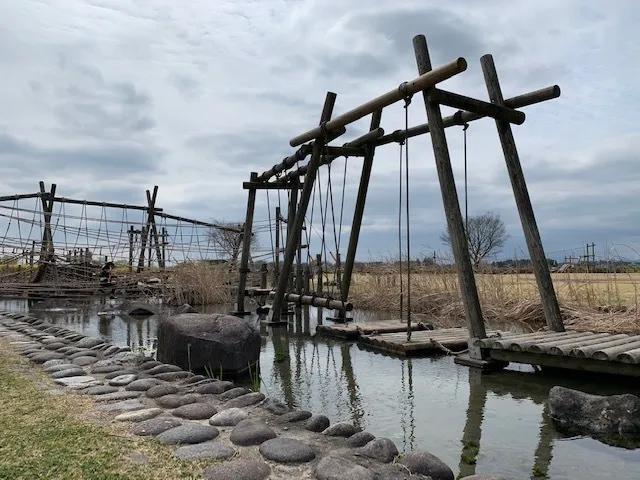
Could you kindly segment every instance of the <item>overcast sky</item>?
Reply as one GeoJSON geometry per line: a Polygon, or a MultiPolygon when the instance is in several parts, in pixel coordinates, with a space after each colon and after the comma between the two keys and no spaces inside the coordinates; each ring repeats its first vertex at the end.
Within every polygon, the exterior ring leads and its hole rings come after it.
{"type": "MultiPolygon", "coordinates": [[[[583,254],[585,243],[596,242],[598,255],[605,255],[605,245],[622,256],[636,258],[639,245],[640,137],[636,116],[640,108],[640,37],[640,4],[635,1],[486,0],[482,2],[411,0],[362,3],[331,0],[191,1],[145,0],[3,0],[0,4],[0,60],[3,73],[0,92],[0,196],[38,191],[38,180],[58,184],[58,195],[89,200],[145,204],[144,190],[159,185],[158,206],[170,213],[203,220],[243,221],[247,194],[241,187],[251,171],[262,172],[293,152],[287,141],[317,124],[326,91],[338,93],[334,115],[344,112],[417,76],[411,41],[414,34],[426,34],[434,67],[463,55],[470,65],[466,72],[442,84],[443,88],[487,100],[479,59],[485,53],[492,53],[506,98],[555,84],[562,88],[561,98],[524,109],[527,122],[513,129],[545,248],[550,257],[583,254]]],[[[474,123],[468,129],[469,214],[497,211],[505,221],[511,237],[501,256],[528,257],[494,122],[488,118],[474,123]]],[[[397,255],[398,215],[398,145],[390,144],[377,151],[359,250],[361,260],[397,255]]],[[[410,139],[411,239],[413,254],[447,253],[438,238],[446,223],[429,138],[410,139]]],[[[348,160],[341,251],[345,251],[361,160],[348,160]]],[[[463,180],[462,131],[458,126],[446,131],[462,204],[463,180]]],[[[344,159],[338,159],[332,170],[336,223],[340,216],[344,159]]],[[[402,104],[385,109],[381,126],[388,132],[404,127],[402,104]]],[[[409,106],[410,125],[427,122],[420,97],[409,106]]],[[[369,117],[351,126],[336,145],[357,137],[368,129],[369,117]]],[[[256,217],[262,226],[268,218],[266,192],[259,192],[256,217]]],[[[313,226],[320,230],[317,198],[313,226]]],[[[269,199],[272,210],[279,200],[274,191],[269,199]]],[[[321,173],[321,185],[328,179],[326,166],[321,173]]],[[[333,229],[329,229],[330,247],[334,252],[333,229]]],[[[7,217],[0,218],[0,230],[6,228],[7,217]]],[[[319,253],[316,235],[311,253],[319,253]]],[[[122,211],[106,214],[120,220],[122,211]]]]}

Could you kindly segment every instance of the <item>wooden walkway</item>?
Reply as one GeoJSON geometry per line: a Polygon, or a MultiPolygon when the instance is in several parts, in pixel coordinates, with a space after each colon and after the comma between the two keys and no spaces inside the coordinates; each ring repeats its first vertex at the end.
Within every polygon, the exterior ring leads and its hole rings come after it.
{"type": "MultiPolygon", "coordinates": [[[[468,345],[468,330],[465,328],[454,328],[431,330],[412,331],[411,341],[407,342],[406,327],[403,333],[391,333],[363,335],[358,339],[358,343],[365,347],[404,356],[429,355],[451,351],[458,352],[466,349],[468,345]]],[[[493,335],[498,334],[495,332],[487,332],[493,335]]]]}
{"type": "Polygon", "coordinates": [[[640,377],[640,335],[634,335],[567,331],[565,332],[538,332],[527,334],[504,334],[500,337],[475,340],[474,345],[489,350],[490,357],[496,360],[558,368],[640,377]]]}
{"type": "MultiPolygon", "coordinates": [[[[347,340],[355,340],[364,335],[398,333],[403,332],[406,338],[407,327],[407,323],[402,323],[398,320],[389,320],[385,321],[360,323],[336,323],[316,326],[316,333],[347,340]]],[[[412,323],[412,331],[421,331],[429,329],[429,325],[420,322],[416,323],[412,323]]]]}

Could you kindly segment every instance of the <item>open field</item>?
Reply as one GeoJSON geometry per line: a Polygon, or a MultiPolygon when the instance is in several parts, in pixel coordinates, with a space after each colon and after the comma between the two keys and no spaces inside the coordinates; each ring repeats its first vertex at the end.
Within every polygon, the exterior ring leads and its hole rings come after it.
{"type": "MultiPolygon", "coordinates": [[[[621,332],[640,332],[640,307],[640,274],[611,274],[559,273],[552,276],[566,324],[575,328],[621,332]]],[[[535,279],[532,274],[476,274],[476,282],[486,320],[498,324],[506,323],[538,328],[545,325],[535,279]]],[[[411,279],[411,298],[412,312],[425,314],[445,325],[463,324],[464,314],[456,273],[436,272],[412,272],[411,279]]],[[[359,309],[400,311],[400,275],[389,270],[374,273],[358,274],[354,278],[350,299],[359,309]]],[[[405,311],[406,307],[406,272],[404,278],[405,311]]]]}

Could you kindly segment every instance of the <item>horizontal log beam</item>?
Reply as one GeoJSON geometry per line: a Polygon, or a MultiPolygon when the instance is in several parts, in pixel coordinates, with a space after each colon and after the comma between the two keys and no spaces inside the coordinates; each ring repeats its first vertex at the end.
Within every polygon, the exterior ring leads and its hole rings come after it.
{"type": "MultiPolygon", "coordinates": [[[[307,295],[301,295],[290,293],[285,293],[284,298],[286,302],[297,303],[303,305],[308,305],[321,308],[327,308],[333,310],[337,310],[349,312],[353,310],[353,304],[350,302],[344,302],[323,297],[307,295]]],[[[271,291],[268,295],[273,297],[276,293],[275,291],[271,291]]]]}
{"type": "MultiPolygon", "coordinates": [[[[377,140],[384,135],[384,129],[378,128],[368,132],[357,138],[345,144],[344,147],[362,147],[377,140]]],[[[308,167],[305,165],[290,172],[284,177],[279,180],[272,184],[290,182],[305,175],[308,167]]],[[[330,155],[328,156],[323,156],[319,165],[327,165],[343,155],[330,155]]]]}
{"type": "Polygon", "coordinates": [[[429,94],[430,99],[442,105],[463,110],[483,116],[487,116],[499,120],[503,120],[518,125],[524,123],[526,117],[524,113],[504,106],[494,104],[473,98],[436,88],[432,90],[429,94]]]}
{"type": "MultiPolygon", "coordinates": [[[[521,108],[557,98],[560,96],[561,92],[559,85],[555,85],[521,95],[505,100],[505,105],[512,109],[521,108]]],[[[407,139],[427,133],[429,133],[429,124],[425,123],[405,130],[398,130],[382,137],[374,145],[381,146],[391,143],[403,141],[407,139]]],[[[453,115],[443,118],[443,126],[446,128],[457,125],[462,125],[485,117],[485,116],[466,111],[458,111],[453,115]]]]}
{"type": "MultiPolygon", "coordinates": [[[[293,167],[297,162],[305,159],[311,152],[313,148],[313,141],[309,144],[303,145],[293,154],[283,159],[280,163],[275,165],[270,169],[262,173],[258,177],[256,181],[265,182],[274,176],[293,167]]],[[[338,138],[346,132],[346,127],[342,127],[330,132],[329,131],[327,142],[328,143],[338,138]]]]}
{"type": "Polygon", "coordinates": [[[273,182],[269,183],[261,182],[243,182],[243,189],[248,190],[252,189],[261,190],[282,190],[301,189],[302,185],[299,181],[297,184],[292,182],[273,182]]]}
{"type": "Polygon", "coordinates": [[[351,156],[356,157],[365,155],[365,149],[352,146],[343,145],[345,146],[325,146],[323,150],[323,156],[335,156],[336,158],[342,156],[351,156]]]}
{"type": "MultiPolygon", "coordinates": [[[[467,61],[463,58],[459,58],[451,62],[422,75],[411,81],[403,83],[401,86],[386,93],[370,101],[340,115],[329,121],[324,126],[325,130],[332,131],[345,126],[379,110],[416,93],[424,90],[458,74],[466,70],[467,66],[467,61]]],[[[323,131],[323,127],[319,126],[291,139],[289,143],[293,147],[297,146],[320,137],[323,131]]]]}
{"type": "Polygon", "coordinates": [[[0,202],[10,201],[24,199],[38,198],[42,195],[39,193],[33,193],[31,194],[18,194],[0,197],[0,202]]]}
{"type": "MultiPolygon", "coordinates": [[[[235,233],[240,233],[244,232],[244,228],[232,227],[210,223],[169,214],[161,213],[157,215],[162,218],[175,220],[196,225],[208,227],[213,228],[224,231],[227,231],[235,233]]],[[[160,209],[154,208],[154,213],[157,213],[160,209]]]]}

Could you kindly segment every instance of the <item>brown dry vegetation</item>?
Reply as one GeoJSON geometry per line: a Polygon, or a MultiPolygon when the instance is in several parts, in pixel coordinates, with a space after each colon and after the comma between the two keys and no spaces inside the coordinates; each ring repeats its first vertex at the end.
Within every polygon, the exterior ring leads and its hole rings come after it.
{"type": "MultiPolygon", "coordinates": [[[[608,274],[563,273],[552,275],[566,325],[572,328],[608,332],[640,332],[639,307],[640,274],[608,274]]],[[[517,325],[535,329],[543,327],[545,322],[534,276],[530,274],[476,274],[476,281],[485,318],[490,325],[517,325]]],[[[412,312],[423,314],[443,325],[464,325],[464,313],[456,274],[449,271],[412,272],[411,281],[411,298],[412,312]]],[[[359,308],[374,310],[400,311],[400,276],[390,269],[382,269],[374,273],[355,275],[349,299],[359,308]]],[[[406,310],[406,273],[404,277],[405,305],[406,310]]]]}
{"type": "Polygon", "coordinates": [[[230,285],[237,283],[237,271],[230,271],[228,265],[216,265],[194,262],[181,264],[171,269],[168,286],[171,292],[170,303],[178,305],[186,303],[193,305],[218,304],[228,303],[232,301],[230,285]]]}

